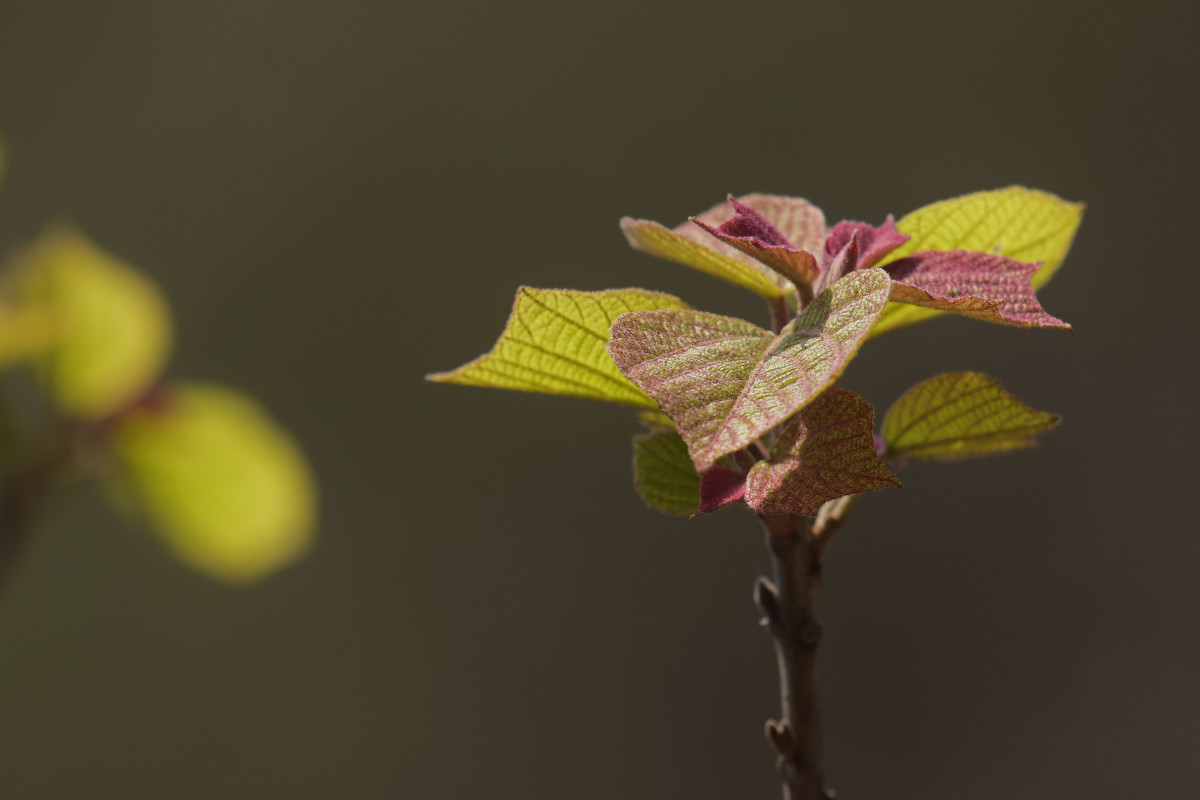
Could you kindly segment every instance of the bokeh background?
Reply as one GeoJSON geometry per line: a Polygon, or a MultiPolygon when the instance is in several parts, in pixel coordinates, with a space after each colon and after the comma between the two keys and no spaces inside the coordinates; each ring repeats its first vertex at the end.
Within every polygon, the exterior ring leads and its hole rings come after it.
{"type": "Polygon", "coordinates": [[[452,368],[491,347],[519,284],[596,289],[640,285],[675,293],[704,310],[759,316],[757,297],[628,250],[615,224],[624,213],[674,224],[734,191],[805,195],[837,218],[880,220],[942,198],[1020,182],[1090,204],[1075,247],[1042,301],[1075,332],[1024,332],[946,318],[886,336],[858,356],[844,382],[882,408],[910,385],[941,370],[982,369],[1031,404],[1066,416],[1038,451],[951,466],[913,466],[902,490],[867,497],[831,550],[821,604],[829,776],[844,798],[1194,798],[1200,779],[1200,541],[1195,513],[1197,354],[1195,6],[1161,0],[1124,4],[1023,0],[1005,2],[451,2],[10,2],[0,5],[0,126],[12,157],[0,198],[0,249],[13,249],[55,219],[67,219],[164,286],[179,318],[173,376],[231,382],[258,395],[302,442],[322,483],[321,540],[310,559],[251,590],[233,590],[190,573],[88,491],[68,496],[45,518],[0,607],[0,793],[9,798],[672,798],[771,798],[779,792],[761,725],[777,708],[774,656],[750,599],[753,580],[768,564],[755,519],[734,511],[688,523],[646,510],[630,486],[632,415],[600,404],[422,383],[424,373],[452,368]]]}

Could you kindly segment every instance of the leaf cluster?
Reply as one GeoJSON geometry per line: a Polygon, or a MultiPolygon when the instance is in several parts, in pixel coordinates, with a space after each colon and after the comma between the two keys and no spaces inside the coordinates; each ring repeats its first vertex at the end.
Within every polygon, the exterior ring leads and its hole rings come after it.
{"type": "Polygon", "coordinates": [[[624,218],[620,225],[633,248],[701,271],[764,297],[770,310],[771,330],[747,321],[695,310],[676,297],[640,289],[585,292],[521,288],[505,330],[492,351],[456,370],[429,376],[431,380],[592,398],[637,407],[650,432],[634,438],[634,483],[648,505],[671,514],[695,515],[737,502],[765,514],[813,515],[840,498],[900,484],[892,471],[908,459],[953,459],[1026,448],[1059,417],[1030,409],[980,373],[946,373],[914,386],[889,408],[876,435],[872,405],[835,384],[861,346],[883,333],[948,313],[1021,328],[1070,328],[1042,308],[1034,292],[1060,268],[1082,216],[1082,207],[1041,191],[1012,187],[938,202],[877,226],[847,220],[828,226],[820,209],[802,198],[754,194],[728,200],[671,229],[650,220],[624,218]]]}

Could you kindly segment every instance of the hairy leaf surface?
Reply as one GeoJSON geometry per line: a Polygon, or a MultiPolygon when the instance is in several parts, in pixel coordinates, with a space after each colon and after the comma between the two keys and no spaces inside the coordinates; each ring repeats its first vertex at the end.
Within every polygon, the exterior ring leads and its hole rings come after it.
{"type": "MultiPolygon", "coordinates": [[[[696,269],[754,292],[768,299],[774,299],[792,288],[788,280],[732,246],[713,237],[691,220],[670,230],[655,222],[625,217],[620,224],[630,243],[634,248],[696,269]]],[[[735,199],[760,215],[797,248],[816,253],[823,242],[825,231],[824,214],[815,206],[801,198],[759,194],[748,194],[735,199]]],[[[735,214],[732,204],[727,201],[695,216],[692,220],[716,228],[735,214]]]]}
{"type": "Polygon", "coordinates": [[[732,198],[728,201],[735,215],[717,226],[713,226],[698,218],[692,218],[693,222],[714,237],[724,243],[768,266],[797,286],[810,286],[819,274],[816,258],[813,254],[794,245],[764,217],[753,209],[732,198]]]}
{"type": "Polygon", "coordinates": [[[873,437],[873,409],[867,401],[852,392],[833,388],[823,393],[791,419],[781,432],[772,449],[771,460],[757,463],[747,477],[745,498],[748,505],[761,513],[814,515],[825,502],[847,495],[901,485],[877,454],[873,437]]]}
{"type": "Polygon", "coordinates": [[[670,295],[637,289],[590,292],[566,290],[542,290],[522,286],[518,291],[512,312],[503,333],[490,352],[455,370],[426,376],[433,381],[580,397],[652,409],[656,404],[623,376],[608,355],[609,328],[618,316],[627,312],[654,309],[687,309],[686,303],[670,295]]]}
{"type": "Polygon", "coordinates": [[[955,459],[1001,452],[1034,446],[1036,435],[1051,429],[1059,423],[1060,416],[1031,409],[1004,390],[998,381],[978,372],[955,372],[935,376],[910,389],[895,402],[884,417],[881,431],[887,447],[886,457],[893,458],[955,459]]]}
{"type": "Polygon", "coordinates": [[[609,349],[620,370],[655,401],[676,425],[698,470],[704,472],[720,457],[741,448],[797,411],[836,379],[860,345],[890,296],[892,281],[882,269],[853,272],[819,296],[777,336],[743,320],[690,310],[658,310],[622,315],[614,324],[609,349]]]}
{"type": "Polygon", "coordinates": [[[672,515],[689,516],[695,514],[700,503],[700,477],[689,458],[686,445],[678,434],[669,432],[660,432],[634,436],[634,480],[636,489],[646,504],[655,509],[672,515]]]}
{"type": "Polygon", "coordinates": [[[943,310],[991,322],[1026,327],[1056,327],[1070,329],[1069,325],[1045,312],[1038,300],[1030,281],[1038,266],[987,253],[957,250],[953,251],[926,251],[889,263],[886,268],[894,281],[892,300],[923,307],[943,310]]]}
{"type": "Polygon", "coordinates": [[[250,397],[223,387],[197,383],[171,387],[157,403],[125,415],[115,432],[113,442],[127,496],[173,553],[192,567],[220,580],[241,583],[260,579],[298,558],[311,543],[315,514],[315,487],[307,463],[292,439],[250,397]]]}
{"type": "MultiPolygon", "coordinates": [[[[1040,288],[1058,270],[1067,254],[1083,214],[1084,204],[1067,202],[1051,193],[1015,186],[999,190],[980,192],[931,204],[906,215],[895,225],[900,232],[912,238],[880,262],[880,266],[920,251],[933,250],[969,250],[996,254],[1027,263],[1040,262],[1041,266],[1032,279],[1034,289],[1040,288]]],[[[886,309],[871,335],[876,335],[935,316],[941,312],[896,303],[886,309]]]]}
{"type": "Polygon", "coordinates": [[[697,242],[680,230],[671,230],[656,222],[626,217],[619,222],[627,239],[634,248],[655,256],[687,266],[756,293],[770,300],[783,295],[783,288],[774,281],[757,265],[753,265],[735,249],[713,239],[713,244],[697,242]]]}
{"type": "Polygon", "coordinates": [[[703,473],[700,478],[700,504],[695,516],[710,513],[740,500],[744,497],[746,488],[746,478],[742,473],[729,467],[718,464],[703,473]]]}
{"type": "Polygon", "coordinates": [[[856,263],[857,268],[867,268],[873,266],[887,255],[908,241],[908,236],[896,230],[893,217],[889,214],[882,226],[875,227],[863,222],[846,220],[838,223],[830,229],[824,245],[822,261],[823,266],[831,263],[843,250],[853,237],[857,238],[859,252],[856,263]]]}

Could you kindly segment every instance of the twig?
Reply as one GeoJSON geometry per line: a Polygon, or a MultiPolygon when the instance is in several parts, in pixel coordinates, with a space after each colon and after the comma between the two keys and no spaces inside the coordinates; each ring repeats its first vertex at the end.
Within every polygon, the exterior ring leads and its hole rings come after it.
{"type": "Polygon", "coordinates": [[[775,583],[760,578],[754,595],[774,640],[780,673],[782,720],[767,722],[766,734],[777,753],[784,800],[827,800],[834,795],[824,787],[821,722],[816,683],[816,657],[822,629],[814,616],[814,602],[821,575],[820,547],[807,518],[793,515],[759,515],[767,531],[768,546],[773,558],[775,583]]]}
{"type": "Polygon", "coordinates": [[[812,533],[815,538],[818,557],[822,556],[833,538],[844,522],[857,499],[858,495],[847,495],[840,498],[827,502],[820,508],[812,526],[812,533]]]}

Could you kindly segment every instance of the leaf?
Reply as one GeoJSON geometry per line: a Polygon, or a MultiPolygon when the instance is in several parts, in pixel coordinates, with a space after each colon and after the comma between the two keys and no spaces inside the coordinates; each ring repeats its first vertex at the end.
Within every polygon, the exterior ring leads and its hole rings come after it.
{"type": "Polygon", "coordinates": [[[1033,410],[1005,391],[998,381],[975,371],[942,374],[918,384],[899,398],[888,411],[882,423],[882,435],[887,447],[885,458],[955,459],[996,453],[1033,446],[1036,435],[1051,429],[1060,421],[1060,416],[1033,410]]]}
{"type": "MultiPolygon", "coordinates": [[[[766,268],[755,259],[712,237],[702,228],[690,221],[670,230],[658,223],[626,217],[621,220],[621,227],[633,248],[688,266],[752,291],[770,300],[777,298],[791,288],[786,278],[766,268]]],[[[820,209],[801,198],[759,194],[748,194],[735,199],[764,217],[777,231],[797,248],[816,253],[824,240],[825,230],[824,216],[820,209]]],[[[732,204],[727,201],[691,218],[715,228],[735,214],[732,204]]]]}
{"type": "Polygon", "coordinates": [[[831,264],[850,242],[852,237],[857,237],[858,249],[857,268],[863,269],[873,266],[885,256],[908,241],[908,236],[896,230],[893,217],[889,214],[883,225],[877,228],[866,223],[848,220],[837,223],[829,232],[824,245],[822,265],[831,264]]]}
{"type": "Polygon", "coordinates": [[[670,295],[635,289],[589,292],[565,290],[542,290],[522,286],[517,293],[512,313],[501,336],[490,352],[453,371],[426,376],[431,381],[580,397],[652,409],[656,408],[654,402],[622,376],[608,354],[609,328],[617,317],[625,312],[658,309],[687,309],[684,302],[670,295]]]}
{"type": "Polygon", "coordinates": [[[687,449],[681,437],[677,433],[661,432],[634,436],[634,480],[636,489],[647,505],[662,512],[682,516],[691,516],[696,512],[700,502],[700,477],[688,456],[687,449]]]}
{"type": "MultiPolygon", "coordinates": [[[[896,226],[900,232],[911,236],[910,240],[878,264],[882,266],[920,251],[935,250],[969,250],[996,254],[1027,263],[1042,262],[1032,281],[1034,289],[1040,288],[1058,270],[1067,254],[1082,217],[1084,204],[1065,201],[1053,194],[1018,186],[998,190],[975,193],[925,206],[903,217],[896,226]]],[[[941,312],[900,304],[887,307],[871,336],[937,316],[941,312]]]]}
{"type": "Polygon", "coordinates": [[[888,264],[886,269],[895,281],[891,297],[895,301],[943,310],[986,321],[1024,327],[1054,327],[1070,329],[1070,325],[1044,312],[1029,280],[1039,267],[988,253],[965,251],[926,251],[888,264]]]}
{"type": "Polygon", "coordinates": [[[306,462],[293,440],[251,399],[230,389],[211,385],[187,384],[173,387],[154,404],[136,409],[121,420],[114,437],[114,448],[122,468],[123,486],[167,546],[185,563],[215,578],[239,584],[260,579],[298,558],[310,546],[315,516],[315,487],[306,462]]]}
{"type": "Polygon", "coordinates": [[[694,516],[710,513],[740,500],[744,497],[746,489],[746,476],[734,469],[718,464],[703,473],[700,477],[700,502],[694,516]]]}
{"type": "Polygon", "coordinates": [[[746,483],[746,501],[750,507],[761,513],[814,515],[825,502],[845,496],[888,487],[900,487],[900,483],[877,455],[873,437],[873,408],[866,400],[847,390],[832,389],[823,393],[791,419],[781,432],[772,449],[771,460],[757,463],[749,472],[746,483]]]}
{"type": "Polygon", "coordinates": [[[819,274],[816,258],[812,253],[796,247],[766,219],[750,208],[731,197],[728,201],[735,215],[715,227],[697,218],[690,220],[720,241],[770,267],[797,287],[809,287],[819,274]]]}
{"type": "Polygon", "coordinates": [[[659,404],[660,409],[674,421],[699,472],[708,469],[718,458],[741,448],[800,409],[840,375],[857,350],[891,293],[891,279],[880,269],[853,272],[817,297],[777,336],[743,320],[690,310],[660,310],[621,315],[613,325],[610,353],[622,372],[659,404]]]}
{"type": "Polygon", "coordinates": [[[52,229],[16,258],[18,310],[40,330],[27,332],[34,338],[53,338],[37,365],[52,400],[68,414],[83,418],[100,418],[116,410],[150,387],[158,378],[171,347],[172,332],[169,311],[158,289],[135,269],[98,248],[83,235],[68,228],[52,229]]]}
{"type": "Polygon", "coordinates": [[[678,229],[671,230],[654,221],[623,217],[620,226],[631,246],[646,253],[687,266],[751,291],[767,299],[772,299],[782,296],[784,290],[758,267],[747,263],[749,257],[743,257],[733,248],[718,242],[711,244],[697,242],[678,229]],[[733,252],[724,252],[718,245],[733,252]]]}
{"type": "Polygon", "coordinates": [[[0,369],[48,352],[55,343],[55,329],[53,317],[44,309],[7,305],[0,305],[0,369]]]}
{"type": "Polygon", "coordinates": [[[656,408],[641,410],[636,413],[637,419],[653,432],[675,432],[675,426],[672,420],[656,408]]]}

